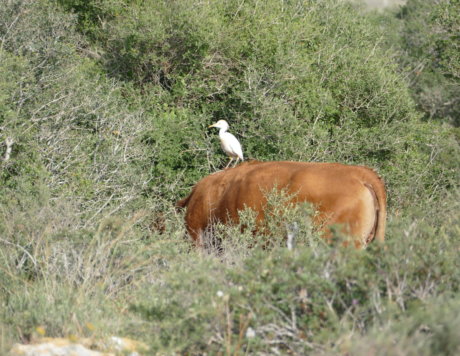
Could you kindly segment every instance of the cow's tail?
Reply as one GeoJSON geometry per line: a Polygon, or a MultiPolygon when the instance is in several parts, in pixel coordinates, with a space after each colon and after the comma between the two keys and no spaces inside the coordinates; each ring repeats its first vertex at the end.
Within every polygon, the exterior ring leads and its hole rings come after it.
{"type": "Polygon", "coordinates": [[[378,201],[379,205],[379,210],[377,216],[377,227],[375,237],[376,238],[378,242],[384,242],[385,237],[386,221],[387,216],[386,205],[386,194],[385,189],[381,189],[381,190],[380,194],[377,194],[378,201]]]}
{"type": "Polygon", "coordinates": [[[368,242],[374,239],[380,242],[383,242],[385,238],[386,218],[387,213],[386,208],[386,195],[385,186],[383,181],[375,172],[371,172],[374,174],[372,176],[368,177],[367,182],[365,185],[370,191],[374,199],[375,208],[376,212],[376,218],[373,230],[368,238],[368,242]]]}

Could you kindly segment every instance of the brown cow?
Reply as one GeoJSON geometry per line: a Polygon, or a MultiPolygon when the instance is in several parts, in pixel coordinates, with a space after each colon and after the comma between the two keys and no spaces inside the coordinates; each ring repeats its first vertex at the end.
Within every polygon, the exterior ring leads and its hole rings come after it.
{"type": "Polygon", "coordinates": [[[179,208],[187,207],[185,219],[188,233],[199,247],[203,245],[203,234],[213,221],[225,223],[238,223],[239,217],[238,212],[248,207],[256,210],[258,223],[263,221],[266,202],[266,193],[274,188],[285,191],[293,196],[292,202],[308,202],[313,204],[318,212],[314,219],[316,223],[323,222],[325,237],[331,236],[330,225],[340,224],[342,231],[353,238],[357,247],[364,246],[375,238],[379,241],[384,241],[386,213],[386,195],[384,183],[374,171],[364,166],[352,166],[336,163],[310,163],[285,161],[275,162],[266,162],[253,161],[203,177],[194,187],[189,196],[176,203],[179,208]]]}

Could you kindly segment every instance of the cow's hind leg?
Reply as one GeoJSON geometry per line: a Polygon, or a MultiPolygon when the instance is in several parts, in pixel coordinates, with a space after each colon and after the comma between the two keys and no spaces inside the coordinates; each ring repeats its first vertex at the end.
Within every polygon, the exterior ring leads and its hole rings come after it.
{"type": "Polygon", "coordinates": [[[354,243],[357,248],[365,247],[374,237],[375,233],[377,215],[375,199],[371,191],[367,187],[363,186],[359,193],[355,197],[353,204],[349,205],[345,212],[343,211],[338,221],[346,226],[346,234],[353,238],[354,243]]]}
{"type": "Polygon", "coordinates": [[[323,227],[323,237],[329,240],[335,235],[334,231],[349,237],[351,239],[343,244],[347,245],[352,241],[355,247],[360,248],[364,247],[374,238],[377,215],[375,201],[371,191],[363,185],[362,188],[356,190],[352,197],[348,196],[336,202],[335,206],[331,208],[331,211],[324,211],[316,218],[319,218],[318,225],[323,227]]]}
{"type": "Polygon", "coordinates": [[[198,229],[200,228],[195,229],[188,227],[187,230],[188,234],[191,239],[193,244],[196,248],[201,249],[204,247],[203,242],[204,244],[203,233],[202,229],[198,229]]]}

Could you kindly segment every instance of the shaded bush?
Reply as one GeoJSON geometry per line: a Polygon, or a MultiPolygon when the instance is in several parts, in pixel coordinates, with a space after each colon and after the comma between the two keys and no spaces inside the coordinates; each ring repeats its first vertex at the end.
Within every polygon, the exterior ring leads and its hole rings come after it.
{"type": "Polygon", "coordinates": [[[396,59],[400,64],[402,71],[406,73],[412,94],[418,106],[422,111],[426,119],[433,119],[448,122],[458,127],[460,123],[460,118],[458,98],[460,97],[459,47],[458,28],[460,19],[458,15],[460,8],[459,2],[455,0],[442,0],[434,2],[425,0],[409,0],[394,14],[385,14],[381,23],[390,35],[391,40],[388,45],[398,50],[399,54],[396,59]],[[392,20],[391,16],[396,16],[392,20]]]}

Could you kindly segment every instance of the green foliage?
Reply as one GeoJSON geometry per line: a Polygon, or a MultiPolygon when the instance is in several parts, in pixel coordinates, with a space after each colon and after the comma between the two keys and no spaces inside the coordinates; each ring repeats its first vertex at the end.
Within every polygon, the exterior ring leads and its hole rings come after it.
{"type": "Polygon", "coordinates": [[[97,40],[101,33],[100,29],[104,26],[106,22],[112,20],[122,12],[126,1],[120,0],[56,0],[57,3],[62,6],[62,8],[69,12],[76,14],[77,18],[77,29],[86,35],[92,40],[97,40]]]}
{"type": "Polygon", "coordinates": [[[17,122],[17,115],[12,104],[15,98],[18,94],[17,88],[19,83],[23,84],[25,90],[27,90],[27,82],[31,80],[28,78],[28,65],[27,60],[18,56],[15,56],[1,49],[0,54],[0,91],[0,125],[3,125],[7,122],[17,122]]]}
{"type": "Polygon", "coordinates": [[[165,105],[162,113],[158,116],[152,117],[151,129],[143,133],[142,141],[145,145],[152,165],[148,168],[154,178],[151,185],[151,192],[171,199],[178,198],[177,189],[186,186],[190,187],[203,176],[202,170],[194,170],[195,167],[207,167],[206,160],[209,156],[203,152],[206,151],[201,132],[206,129],[201,123],[205,120],[200,120],[200,117],[194,117],[193,113],[185,109],[170,109],[165,105]],[[183,174],[189,170],[189,174],[183,174]]]}
{"type": "Polygon", "coordinates": [[[373,330],[370,335],[363,337],[359,337],[353,340],[354,344],[350,344],[342,347],[342,350],[356,354],[365,354],[371,348],[373,351],[372,355],[382,355],[402,353],[409,355],[456,355],[460,350],[460,346],[458,342],[458,332],[456,329],[459,324],[458,315],[451,311],[459,309],[458,298],[447,300],[441,297],[432,299],[427,302],[428,305],[433,305],[434,307],[430,308],[425,305],[421,305],[413,310],[411,316],[404,316],[397,325],[391,325],[373,330]],[[393,343],[389,343],[388,339],[392,339],[393,343]]]}
{"type": "MultiPolygon", "coordinates": [[[[94,211],[116,199],[132,201],[133,195],[153,195],[172,201],[186,194],[190,186],[206,173],[216,169],[223,160],[215,133],[208,137],[206,127],[215,120],[225,117],[242,142],[246,157],[267,160],[283,159],[344,162],[366,164],[379,169],[393,194],[389,196],[392,204],[410,203],[436,181],[436,191],[443,189],[457,178],[453,169],[443,169],[444,162],[434,159],[455,152],[445,128],[421,125],[404,81],[398,73],[389,53],[376,45],[383,35],[349,5],[333,2],[319,4],[267,2],[260,6],[232,1],[220,4],[200,3],[191,8],[187,2],[151,2],[127,4],[104,2],[60,2],[64,9],[72,10],[77,16],[63,14],[47,2],[21,1],[18,6],[34,11],[23,11],[9,31],[5,32],[5,48],[24,54],[28,77],[21,79],[28,91],[20,91],[23,97],[8,102],[8,114],[21,108],[18,126],[37,144],[30,152],[40,152],[41,162],[51,174],[49,182],[55,195],[71,191],[86,201],[99,202],[86,206],[94,211]],[[97,25],[100,37],[90,38],[97,56],[81,57],[88,53],[85,39],[76,32],[93,33],[93,25],[97,25]],[[99,10],[117,15],[101,15],[102,26],[93,17],[99,10]],[[93,19],[87,29],[81,16],[93,19]],[[114,81],[107,76],[122,79],[126,84],[114,81]],[[135,189],[120,191],[127,184],[135,189]],[[425,142],[433,148],[427,151],[425,142]]],[[[4,17],[11,16],[14,6],[4,9],[4,17]]]]}
{"type": "MultiPolygon", "coordinates": [[[[96,230],[77,235],[52,228],[33,239],[28,253],[10,244],[3,245],[2,252],[2,294],[8,297],[3,299],[1,312],[2,328],[9,324],[17,326],[15,337],[28,338],[39,325],[51,336],[74,334],[94,336],[109,333],[120,333],[147,341],[155,353],[179,353],[200,354],[204,352],[251,353],[274,351],[299,354],[313,352],[367,354],[366,345],[377,345],[379,350],[400,350],[403,354],[428,353],[454,355],[458,347],[458,317],[451,311],[457,309],[460,278],[458,260],[458,196],[447,197],[450,208],[430,217],[413,212],[410,217],[394,219],[390,226],[385,245],[372,245],[365,251],[318,243],[307,246],[300,244],[291,252],[280,245],[270,249],[253,248],[249,251],[236,230],[231,227],[222,232],[236,243],[230,243],[219,257],[188,252],[177,228],[178,221],[171,221],[165,236],[154,234],[147,241],[142,228],[147,222],[141,213],[126,222],[115,219],[103,220],[96,230]],[[433,227],[440,215],[446,222],[442,227],[433,227]],[[35,277],[31,276],[25,260],[36,270],[35,277]],[[28,273],[28,279],[22,279],[16,270],[28,273]],[[397,343],[387,341],[397,337],[397,343]]],[[[304,232],[300,232],[299,242],[304,240],[304,232]]],[[[320,237],[310,235],[312,242],[320,237]]]]}
{"type": "MultiPolygon", "coordinates": [[[[192,9],[186,2],[155,2],[133,4],[126,12],[107,25],[106,40],[100,42],[104,50],[101,61],[109,74],[139,86],[149,100],[146,104],[162,127],[153,129],[169,137],[163,146],[156,145],[161,162],[154,175],[173,179],[174,172],[183,171],[188,185],[201,175],[203,168],[219,166],[215,156],[191,159],[190,155],[210,150],[210,143],[205,134],[195,135],[213,121],[222,118],[229,120],[234,132],[240,137],[247,157],[272,160],[284,159],[324,161],[340,161],[370,165],[378,168],[392,189],[402,192],[410,182],[393,173],[403,171],[406,177],[420,176],[426,165],[437,165],[437,161],[431,161],[422,143],[410,144],[412,132],[420,132],[430,143],[432,131],[441,129],[421,126],[407,87],[391,60],[391,54],[377,46],[383,35],[364,18],[355,15],[354,9],[347,5],[333,2],[306,5],[302,1],[287,5],[273,0],[256,6],[251,2],[230,1],[222,4],[197,3],[192,9]],[[179,129],[161,119],[171,108],[184,108],[179,129]],[[192,149],[184,136],[194,138],[192,149]],[[416,161],[407,169],[407,160],[412,161],[416,161]]],[[[417,178],[413,193],[398,198],[411,202],[431,181],[417,178]]],[[[456,178],[451,175],[436,178],[439,182],[456,178]]],[[[435,148],[444,152],[443,141],[438,141],[435,148]]],[[[218,151],[217,139],[212,147],[218,151]]],[[[179,191],[185,191],[185,186],[178,186],[179,191]]],[[[433,167],[433,171],[439,172],[443,169],[433,167]]]]}
{"type": "Polygon", "coordinates": [[[410,68],[411,85],[418,104],[428,118],[442,119],[452,123],[456,126],[460,126],[460,112],[458,112],[460,92],[459,52],[460,40],[458,33],[460,22],[460,4],[458,0],[444,0],[435,2],[423,0],[409,0],[398,15],[402,22],[402,37],[401,50],[403,51],[401,61],[410,68]]]}
{"type": "MultiPolygon", "coordinates": [[[[365,251],[357,251],[337,245],[315,244],[308,247],[299,246],[291,252],[280,246],[272,249],[255,249],[242,259],[235,259],[238,248],[247,249],[245,245],[228,244],[218,262],[213,256],[201,257],[190,254],[163,274],[164,281],[145,290],[134,303],[132,311],[150,323],[147,327],[153,350],[194,354],[224,350],[228,353],[248,352],[257,353],[271,348],[272,352],[302,354],[334,349],[344,354],[354,349],[359,354],[368,354],[365,345],[355,344],[352,339],[362,340],[367,344],[376,342],[385,350],[400,349],[402,353],[415,353],[428,346],[435,353],[453,354],[458,346],[456,326],[459,319],[440,305],[435,308],[443,313],[441,318],[436,317],[436,311],[429,306],[432,301],[442,299],[449,305],[456,305],[460,284],[458,258],[458,217],[453,206],[451,210],[442,213],[449,223],[441,230],[430,227],[433,221],[422,217],[410,223],[405,219],[399,219],[390,226],[386,246],[374,244],[365,251]],[[404,340],[396,346],[386,339],[372,340],[371,336],[383,328],[392,336],[391,330],[401,330],[404,340]],[[421,344],[412,345],[408,342],[419,333],[422,327],[433,336],[421,344]],[[255,331],[255,339],[248,338],[246,333],[249,327],[255,331]],[[441,330],[448,330],[448,334],[441,334],[441,330]]],[[[230,228],[227,232],[227,239],[239,239],[237,231],[230,228]]]]}
{"type": "Polygon", "coordinates": [[[432,8],[423,0],[410,0],[398,14],[364,15],[344,1],[238,1],[10,0],[0,6],[0,302],[0,353],[5,354],[12,342],[33,340],[35,327],[44,326],[48,336],[122,334],[147,341],[156,353],[320,353],[367,354],[360,346],[372,345],[384,353],[417,354],[454,354],[458,347],[458,318],[448,314],[447,307],[458,307],[459,277],[458,190],[460,153],[455,131],[444,122],[456,122],[458,104],[458,1],[439,0],[432,8]],[[174,201],[187,195],[196,180],[221,168],[227,159],[220,149],[216,132],[206,128],[218,119],[228,119],[231,131],[242,141],[245,157],[263,160],[335,161],[367,165],[378,170],[386,182],[390,204],[387,243],[360,252],[325,243],[310,225],[311,208],[304,205],[285,210],[286,196],[271,196],[268,206],[267,235],[254,233],[254,214],[250,211],[242,212],[240,226],[216,226],[212,232],[220,246],[210,253],[196,254],[184,238],[183,217],[173,210],[174,201]],[[297,249],[286,251],[284,237],[297,224],[297,249]],[[11,155],[3,161],[7,138],[14,138],[11,155]],[[96,332],[84,326],[88,323],[96,326],[96,332]],[[401,335],[401,342],[388,342],[401,335]],[[424,116],[440,120],[420,120],[424,116]]]}

